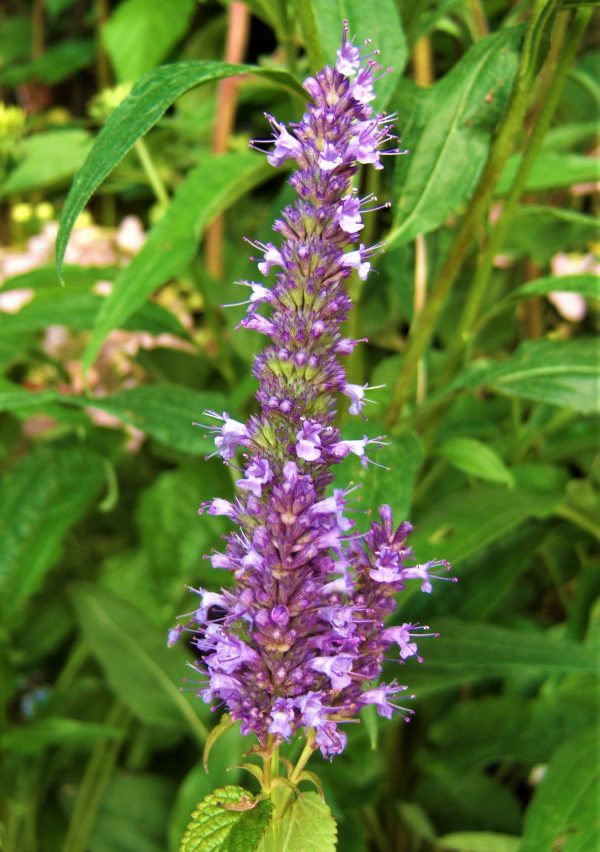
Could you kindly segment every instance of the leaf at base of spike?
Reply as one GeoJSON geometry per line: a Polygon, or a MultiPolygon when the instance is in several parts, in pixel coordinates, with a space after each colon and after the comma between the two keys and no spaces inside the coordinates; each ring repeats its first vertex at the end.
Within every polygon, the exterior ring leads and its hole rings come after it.
{"type": "Polygon", "coordinates": [[[234,722],[228,714],[224,714],[217,725],[212,729],[206,741],[203,753],[203,765],[206,772],[208,772],[208,760],[210,752],[214,744],[222,734],[226,732],[229,728],[233,726],[234,722]]]}

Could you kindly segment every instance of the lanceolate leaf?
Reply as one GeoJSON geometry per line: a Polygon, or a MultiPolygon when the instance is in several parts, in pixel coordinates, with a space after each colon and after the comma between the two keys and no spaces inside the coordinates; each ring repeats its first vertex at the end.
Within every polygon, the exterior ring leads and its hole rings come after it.
{"type": "Polygon", "coordinates": [[[440,632],[440,638],[428,643],[424,653],[428,666],[446,670],[462,670],[469,676],[478,671],[485,677],[522,670],[546,674],[556,672],[579,671],[596,672],[596,664],[594,655],[589,648],[573,642],[549,638],[546,634],[529,631],[515,630],[488,624],[470,623],[448,618],[443,619],[437,618],[435,622],[436,631],[440,632]]]}
{"type": "Polygon", "coordinates": [[[0,621],[7,627],[19,620],[28,597],[39,589],[46,573],[59,558],[66,533],[83,515],[99,491],[105,477],[104,467],[99,456],[83,450],[56,449],[51,453],[41,450],[31,453],[4,477],[0,489],[0,621]]]}
{"type": "Polygon", "coordinates": [[[415,529],[411,536],[411,543],[420,560],[444,557],[455,564],[481,553],[515,529],[531,516],[544,517],[550,514],[564,498],[563,490],[541,491],[532,488],[517,486],[508,493],[505,486],[482,484],[472,488],[456,492],[446,498],[438,500],[425,512],[415,517],[415,529]]]}
{"type": "Polygon", "coordinates": [[[501,393],[572,409],[581,413],[588,414],[598,412],[600,400],[598,392],[598,364],[599,346],[593,338],[581,338],[576,340],[561,341],[545,340],[527,342],[505,361],[481,366],[477,365],[458,378],[453,388],[466,388],[489,387],[501,393]]]}
{"type": "Polygon", "coordinates": [[[213,452],[214,444],[207,432],[192,425],[206,409],[220,409],[223,404],[223,396],[211,391],[199,392],[175,385],[150,385],[137,387],[121,391],[109,397],[89,398],[67,398],[65,402],[72,402],[78,405],[94,407],[114,415],[124,422],[134,426],[172,449],[192,453],[213,452]]]}
{"type": "Polygon", "coordinates": [[[265,177],[268,167],[263,157],[245,153],[219,156],[205,155],[180,186],[168,210],[151,231],[142,249],[116,280],[112,291],[104,303],[84,356],[84,368],[88,369],[108,333],[129,317],[156,288],[183,271],[196,252],[199,238],[204,228],[217,215],[265,177]]]}
{"type": "Polygon", "coordinates": [[[184,722],[202,743],[209,733],[195,712],[204,705],[194,698],[189,700],[179,689],[185,671],[186,655],[183,647],[168,648],[163,634],[137,610],[102,587],[84,583],[72,586],[71,593],[79,625],[115,694],[137,718],[147,723],[172,728],[180,727],[184,722]]]}
{"type": "MultiPolygon", "coordinates": [[[[103,309],[105,298],[89,291],[88,287],[62,287],[56,282],[54,287],[46,287],[36,291],[33,300],[25,305],[17,312],[3,317],[2,322],[3,333],[23,332],[42,329],[52,325],[63,325],[73,330],[87,330],[93,327],[99,314],[103,309]]],[[[139,306],[135,313],[130,313],[123,317],[118,327],[130,330],[137,330],[156,335],[168,333],[189,339],[189,335],[175,315],[158,304],[149,303],[139,306]]]]}
{"type": "Polygon", "coordinates": [[[141,74],[149,70],[166,58],[170,50],[185,33],[195,6],[193,0],[172,0],[168,3],[149,3],[144,0],[126,0],[117,6],[102,31],[103,41],[119,79],[123,81],[133,81],[141,74]]]}
{"type": "Polygon", "coordinates": [[[402,129],[402,143],[410,152],[398,162],[395,181],[395,223],[386,244],[406,241],[438,227],[468,199],[483,168],[492,136],[510,92],[517,64],[516,50],[521,38],[520,29],[507,29],[498,32],[476,43],[457,64],[449,74],[419,97],[415,108],[402,129]]]}
{"type": "Polygon", "coordinates": [[[596,849],[600,843],[600,822],[598,816],[598,786],[600,782],[600,765],[597,758],[597,730],[593,728],[574,737],[563,744],[555,754],[550,766],[535,795],[526,817],[524,836],[518,852],[537,852],[544,849],[567,849],[579,852],[596,849]]]}
{"type": "Polygon", "coordinates": [[[600,299],[600,278],[593,274],[571,274],[573,275],[547,276],[531,281],[521,286],[511,294],[512,298],[519,299],[542,295],[557,291],[578,293],[587,298],[600,299]]]}
{"type": "Polygon", "coordinates": [[[89,155],[74,180],[65,204],[56,246],[57,268],[60,276],[65,251],[71,231],[77,217],[95,190],[134,145],[161,117],[167,109],[180,95],[194,87],[234,75],[259,74],[295,91],[305,93],[291,75],[279,70],[257,68],[245,65],[234,65],[213,61],[180,62],[164,66],[148,73],[139,79],[129,95],[116,109],[100,132],[89,155]]]}

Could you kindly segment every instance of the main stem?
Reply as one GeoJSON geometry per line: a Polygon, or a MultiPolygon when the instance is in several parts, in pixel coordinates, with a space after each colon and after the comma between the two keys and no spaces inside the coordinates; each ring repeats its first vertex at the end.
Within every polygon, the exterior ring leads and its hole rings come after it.
{"type": "Polygon", "coordinates": [[[517,78],[505,118],[490,152],[487,163],[468,210],[462,221],[451,247],[433,284],[424,311],[413,321],[407,349],[386,417],[388,427],[394,426],[398,420],[412,387],[419,362],[425,351],[434,333],[437,321],[446,303],[448,295],[458,276],[470,247],[474,230],[484,214],[505,164],[513,149],[516,137],[523,125],[529,100],[531,84],[535,65],[530,49],[534,36],[536,24],[544,6],[544,0],[536,0],[531,15],[517,74],[517,78]]]}

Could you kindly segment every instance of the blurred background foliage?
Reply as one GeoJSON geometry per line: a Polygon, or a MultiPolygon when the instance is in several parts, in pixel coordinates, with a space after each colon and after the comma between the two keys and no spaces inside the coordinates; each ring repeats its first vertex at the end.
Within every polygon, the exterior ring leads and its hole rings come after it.
{"type": "Polygon", "coordinates": [[[360,184],[393,204],[368,218],[365,241],[387,243],[367,284],[350,283],[356,306],[347,332],[369,341],[348,360],[352,382],[384,384],[365,424],[344,424],[349,433],[390,436],[377,459],[392,471],[344,462],[340,478],[362,483],[359,508],[385,501],[415,524],[414,545],[418,558],[448,557],[460,582],[401,599],[398,619],[432,624],[442,638],[427,640],[424,665],[406,663],[400,678],[417,694],[415,722],[357,725],[345,754],[330,764],[313,758],[339,825],[340,850],[590,851],[600,839],[594,803],[595,638],[599,631],[597,387],[598,263],[596,256],[598,53],[590,2],[550,0],[251,0],[245,3],[186,0],[6,0],[0,11],[0,464],[1,847],[9,852],[175,852],[194,803],[217,785],[238,781],[242,751],[251,745],[231,729],[214,747],[207,776],[200,763],[202,743],[217,720],[190,691],[180,691],[187,650],[165,648],[166,629],[191,605],[186,584],[215,589],[228,580],[201,558],[220,542],[222,519],[195,515],[200,501],[232,493],[231,479],[202,430],[191,427],[206,407],[244,418],[253,408],[252,358],[261,343],[251,331],[233,333],[243,309],[219,307],[240,298],[233,281],[254,275],[242,236],[268,240],[273,217],[291,196],[285,177],[247,149],[249,139],[268,136],[264,110],[291,121],[303,112],[297,81],[336,53],[344,15],[360,38],[370,37],[393,70],[380,81],[378,106],[396,114],[407,153],[360,184]],[[61,211],[59,254],[65,251],[62,287],[52,262],[61,211]],[[258,65],[260,73],[233,77],[225,63],[258,65]]]}

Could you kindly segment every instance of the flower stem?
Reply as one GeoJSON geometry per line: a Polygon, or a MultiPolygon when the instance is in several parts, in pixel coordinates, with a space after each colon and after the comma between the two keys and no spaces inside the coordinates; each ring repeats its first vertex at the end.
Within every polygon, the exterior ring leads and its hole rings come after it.
{"type": "Polygon", "coordinates": [[[452,287],[456,281],[471,245],[473,234],[484,214],[505,164],[513,149],[515,140],[522,127],[530,97],[531,85],[535,67],[534,44],[537,24],[544,11],[545,0],[535,0],[531,14],[515,82],[505,119],[494,141],[485,167],[470,204],[437,276],[432,285],[427,304],[412,326],[407,349],[386,417],[388,427],[394,426],[398,421],[411,390],[418,365],[435,331],[436,325],[452,287]]]}
{"type": "Polygon", "coordinates": [[[473,339],[473,327],[477,319],[488,285],[494,258],[502,246],[508,227],[514,216],[528,176],[538,154],[557,107],[567,76],[583,34],[592,14],[592,8],[581,8],[563,30],[564,41],[554,56],[549,57],[549,81],[536,122],[527,142],[516,174],[505,200],[500,216],[483,249],[453,343],[449,350],[445,379],[454,371],[464,347],[469,347],[473,339]]]}
{"type": "Polygon", "coordinates": [[[147,146],[144,140],[141,137],[135,144],[135,149],[141,164],[157,200],[162,207],[166,209],[169,205],[170,201],[165,185],[156,168],[147,146]]]}

